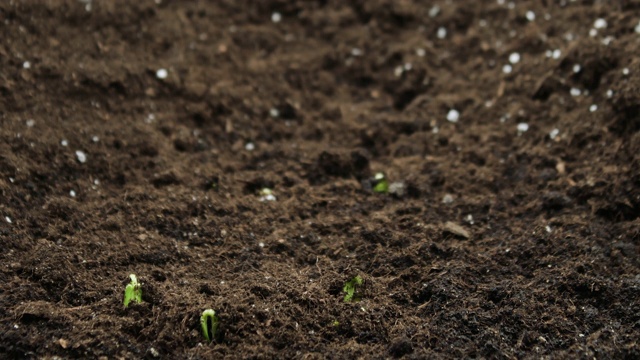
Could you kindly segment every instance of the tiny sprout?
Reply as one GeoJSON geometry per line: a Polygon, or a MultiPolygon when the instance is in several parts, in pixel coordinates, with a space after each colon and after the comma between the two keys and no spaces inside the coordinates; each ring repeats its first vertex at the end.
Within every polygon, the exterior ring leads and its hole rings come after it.
{"type": "Polygon", "coordinates": [[[268,201],[275,201],[276,199],[275,195],[274,195],[272,190],[269,188],[262,188],[259,193],[260,197],[259,196],[259,201],[263,202],[268,201]]]}
{"type": "Polygon", "coordinates": [[[332,326],[337,327],[341,324],[340,323],[338,320],[334,320],[332,323],[332,326]]]}
{"type": "Polygon", "coordinates": [[[362,295],[360,289],[364,283],[364,280],[360,276],[356,276],[350,280],[344,285],[343,290],[346,294],[344,298],[344,302],[360,301],[362,295]]]}
{"type": "Polygon", "coordinates": [[[380,173],[376,173],[373,179],[373,184],[375,184],[373,188],[373,191],[379,193],[387,193],[389,190],[389,183],[384,174],[385,173],[378,172],[380,173]]]}
{"type": "Polygon", "coordinates": [[[132,300],[136,303],[142,303],[142,292],[140,283],[137,281],[137,277],[133,274],[129,275],[131,282],[127,285],[125,289],[124,300],[124,307],[126,308],[132,300]]]}
{"type": "Polygon", "coordinates": [[[208,310],[203,311],[200,321],[203,335],[208,342],[211,342],[216,336],[218,331],[219,319],[214,310],[210,309],[206,309],[208,310]]]}

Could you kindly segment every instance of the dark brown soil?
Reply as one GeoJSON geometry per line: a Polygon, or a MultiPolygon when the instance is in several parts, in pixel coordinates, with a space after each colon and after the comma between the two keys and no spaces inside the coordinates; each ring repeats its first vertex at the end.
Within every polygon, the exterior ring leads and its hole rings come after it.
{"type": "Polygon", "coordinates": [[[514,1],[323,0],[115,1],[7,0],[0,2],[0,358],[390,358],[640,358],[640,54],[639,1],[558,0],[514,1]],[[208,345],[200,332],[199,316],[207,307],[218,311],[222,327],[216,342],[208,345]],[[132,272],[142,282],[143,302],[123,309],[123,292],[132,272]],[[342,285],[358,274],[366,280],[361,302],[343,303],[342,285]],[[384,194],[372,191],[372,176],[379,171],[404,186],[402,193],[384,194]],[[272,188],[277,201],[260,201],[260,189],[272,188]],[[509,74],[502,71],[514,51],[521,56],[509,74]],[[451,108],[460,112],[457,124],[446,120],[451,108]],[[607,27],[592,31],[598,18],[606,19],[607,27]],[[518,133],[517,124],[528,123],[529,131],[518,133]],[[155,76],[158,69],[168,70],[165,80],[155,76]],[[448,31],[443,39],[436,36],[441,26],[448,31]],[[79,161],[77,150],[86,153],[86,162],[79,161]]]}

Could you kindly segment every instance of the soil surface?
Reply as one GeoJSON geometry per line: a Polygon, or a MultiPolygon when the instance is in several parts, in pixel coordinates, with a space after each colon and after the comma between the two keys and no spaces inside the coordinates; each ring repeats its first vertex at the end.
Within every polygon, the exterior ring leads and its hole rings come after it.
{"type": "Polygon", "coordinates": [[[0,355],[4,358],[163,358],[167,359],[246,358],[640,358],[640,27],[640,1],[567,1],[269,0],[171,1],[7,0],[0,3],[0,355]],[[218,313],[221,325],[213,344],[203,340],[199,315],[210,307],[218,313]],[[123,294],[131,273],[142,283],[143,302],[123,308],[123,294]],[[360,301],[344,303],[343,285],[357,275],[364,279],[360,301]],[[374,192],[377,172],[383,172],[391,185],[389,193],[374,192]],[[274,199],[260,192],[272,188],[274,199]]]}

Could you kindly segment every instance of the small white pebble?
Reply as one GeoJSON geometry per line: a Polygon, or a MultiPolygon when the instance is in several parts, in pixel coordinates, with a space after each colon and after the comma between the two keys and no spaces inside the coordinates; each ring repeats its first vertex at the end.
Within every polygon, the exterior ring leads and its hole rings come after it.
{"type": "Polygon", "coordinates": [[[352,48],[351,53],[352,56],[362,56],[363,53],[361,49],[357,48],[352,48]]]}
{"type": "Polygon", "coordinates": [[[5,216],[5,219],[7,223],[12,223],[12,219],[8,216],[5,216]]]}
{"type": "Polygon", "coordinates": [[[31,67],[31,63],[29,61],[25,61],[23,64],[23,68],[26,69],[30,69],[31,67]]]}
{"type": "Polygon", "coordinates": [[[454,200],[452,195],[450,194],[445,194],[442,200],[443,203],[448,204],[452,203],[453,201],[454,200]]]}
{"type": "Polygon", "coordinates": [[[437,16],[440,12],[440,9],[438,5],[435,5],[430,9],[428,13],[429,17],[433,18],[437,16]]]}
{"type": "Polygon", "coordinates": [[[575,64],[573,67],[573,72],[575,73],[579,73],[581,70],[581,65],[579,64],[575,64]]]}
{"type": "Polygon", "coordinates": [[[447,32],[446,28],[442,27],[439,27],[437,31],[437,36],[439,39],[443,39],[446,38],[447,34],[447,32]]]}
{"type": "Polygon", "coordinates": [[[260,248],[264,248],[265,244],[263,242],[259,242],[259,244],[258,244],[260,248]]]}
{"type": "Polygon", "coordinates": [[[475,224],[474,223],[473,215],[472,214],[468,214],[465,218],[466,221],[471,225],[475,224]]]}
{"type": "Polygon", "coordinates": [[[282,19],[282,15],[278,12],[273,12],[271,16],[271,21],[274,23],[279,23],[282,19]]]}
{"type": "Polygon", "coordinates": [[[418,48],[417,50],[416,48],[416,55],[420,57],[424,57],[426,54],[426,50],[422,48],[418,48]]]}
{"type": "Polygon", "coordinates": [[[575,97],[580,96],[581,94],[581,90],[577,88],[571,88],[570,90],[570,94],[575,97]]]}
{"type": "Polygon", "coordinates": [[[279,116],[280,114],[278,109],[276,108],[271,108],[269,111],[270,116],[274,118],[280,117],[279,116]]]}
{"type": "Polygon", "coordinates": [[[394,70],[394,75],[397,77],[401,77],[404,71],[404,70],[403,66],[397,66],[394,70]]]}
{"type": "Polygon", "coordinates": [[[99,142],[99,137],[97,136],[93,136],[92,139],[93,142],[95,143],[99,142]]]}
{"type": "Polygon", "coordinates": [[[166,69],[162,68],[156,71],[156,77],[159,79],[166,79],[168,76],[168,72],[166,69]]]}
{"type": "Polygon", "coordinates": [[[559,135],[560,131],[559,129],[555,128],[554,129],[550,131],[549,135],[550,139],[554,139],[559,135]]]}
{"type": "Polygon", "coordinates": [[[518,133],[523,133],[529,130],[529,126],[528,124],[523,122],[524,123],[520,123],[517,125],[517,129],[518,133]]]}
{"type": "Polygon", "coordinates": [[[597,29],[602,29],[607,28],[607,21],[601,17],[594,22],[594,28],[597,29]]]}
{"type": "Polygon", "coordinates": [[[36,120],[30,119],[26,121],[26,126],[31,128],[32,127],[35,125],[35,121],[36,120]]]}
{"type": "Polygon", "coordinates": [[[87,161],[87,157],[85,153],[83,151],[79,150],[78,149],[75,153],[78,161],[81,163],[85,163],[87,161]]]}
{"type": "Polygon", "coordinates": [[[510,64],[505,64],[502,68],[502,72],[506,74],[510,74],[512,72],[513,68],[510,64]]]}
{"type": "Polygon", "coordinates": [[[592,104],[589,109],[590,112],[594,112],[598,110],[598,105],[594,104],[592,104]]]}
{"type": "Polygon", "coordinates": [[[460,114],[457,110],[453,109],[451,109],[448,113],[446,117],[446,118],[449,122],[456,123],[458,122],[460,114]]]}
{"type": "Polygon", "coordinates": [[[549,233],[553,232],[552,231],[551,227],[548,225],[545,227],[545,230],[549,233]]]}
{"type": "Polygon", "coordinates": [[[245,150],[249,151],[253,151],[255,148],[255,147],[254,143],[250,142],[249,142],[245,144],[245,150]]]}
{"type": "Polygon", "coordinates": [[[68,141],[66,139],[62,139],[60,144],[63,146],[66,146],[64,147],[68,146],[68,141]]]}
{"type": "Polygon", "coordinates": [[[561,56],[561,50],[559,49],[557,49],[553,51],[552,56],[553,59],[559,59],[561,56]]]}
{"type": "Polygon", "coordinates": [[[516,52],[514,52],[509,55],[509,62],[512,64],[517,64],[520,60],[520,54],[516,52]]]}
{"type": "Polygon", "coordinates": [[[613,92],[610,88],[609,90],[607,90],[606,95],[609,99],[610,98],[613,96],[613,92]]]}
{"type": "Polygon", "coordinates": [[[72,197],[76,197],[76,192],[73,190],[72,189],[69,193],[70,196],[72,197]]]}
{"type": "Polygon", "coordinates": [[[630,72],[629,68],[624,68],[623,67],[622,74],[626,76],[627,74],[628,76],[630,72]]]}
{"type": "Polygon", "coordinates": [[[525,17],[526,15],[527,20],[532,21],[534,21],[536,17],[535,12],[534,12],[530,10],[528,12],[527,10],[525,17]]]}

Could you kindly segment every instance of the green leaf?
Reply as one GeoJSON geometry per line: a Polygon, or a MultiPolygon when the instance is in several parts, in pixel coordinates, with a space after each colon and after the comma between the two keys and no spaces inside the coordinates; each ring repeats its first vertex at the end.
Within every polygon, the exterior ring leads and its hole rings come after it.
{"type": "Polygon", "coordinates": [[[388,193],[389,189],[389,183],[384,174],[382,173],[376,173],[373,179],[375,186],[373,187],[373,191],[379,193],[388,193]]]}
{"type": "Polygon", "coordinates": [[[134,274],[130,274],[131,282],[126,286],[124,296],[124,300],[123,302],[125,309],[129,304],[132,300],[136,303],[142,303],[142,292],[140,283],[138,283],[137,278],[134,274]]]}
{"type": "Polygon", "coordinates": [[[360,289],[364,283],[364,280],[360,276],[356,276],[345,284],[342,291],[346,294],[344,298],[344,302],[360,301],[361,297],[360,289]]]}
{"type": "Polygon", "coordinates": [[[218,331],[219,319],[213,309],[208,309],[203,312],[200,321],[203,335],[208,342],[210,342],[215,339],[218,331]]]}

